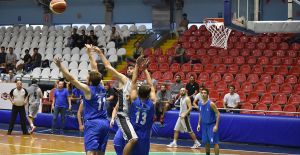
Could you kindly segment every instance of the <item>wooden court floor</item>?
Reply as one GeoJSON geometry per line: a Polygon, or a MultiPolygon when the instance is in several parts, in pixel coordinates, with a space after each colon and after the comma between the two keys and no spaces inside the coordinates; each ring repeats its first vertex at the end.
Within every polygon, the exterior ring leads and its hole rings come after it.
{"type": "MultiPolygon", "coordinates": [[[[35,154],[71,155],[75,155],[84,154],[83,141],[83,137],[72,137],[60,135],[40,134],[26,135],[22,135],[21,132],[15,132],[11,135],[6,135],[6,130],[0,130],[0,155],[25,154],[30,155],[35,154]]],[[[204,148],[202,147],[199,149],[191,149],[187,147],[171,148],[166,147],[166,145],[158,144],[151,144],[151,151],[150,155],[184,155],[205,154],[204,148]]],[[[227,150],[221,149],[219,154],[232,154],[251,155],[255,154],[264,155],[273,154],[271,153],[267,153],[247,151],[227,150]]],[[[109,141],[106,151],[106,155],[115,155],[113,146],[112,141],[109,141]]],[[[276,153],[278,155],[282,155],[277,153],[276,153]]]]}

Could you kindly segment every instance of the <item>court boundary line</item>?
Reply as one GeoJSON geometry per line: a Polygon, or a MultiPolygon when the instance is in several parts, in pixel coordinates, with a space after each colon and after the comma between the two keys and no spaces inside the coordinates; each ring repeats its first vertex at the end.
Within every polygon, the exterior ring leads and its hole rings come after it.
{"type": "MultiPolygon", "coordinates": [[[[238,149],[224,149],[220,148],[220,150],[235,151],[242,151],[250,153],[265,153],[276,154],[274,155],[279,154],[287,154],[286,152],[282,153],[271,152],[259,151],[253,151],[238,149]]],[[[72,137],[77,138],[81,138],[83,139],[84,137],[71,136],[65,135],[48,134],[44,133],[38,133],[34,132],[37,134],[42,135],[48,135],[61,137],[64,136],[62,137],[74,138],[72,137]]],[[[166,144],[154,143],[151,142],[150,144],[161,145],[166,146],[166,144]]],[[[185,146],[179,146],[178,147],[185,148],[189,148],[191,147],[185,146]]],[[[8,131],[7,130],[1,129],[0,130],[4,131],[8,131]]],[[[13,131],[16,132],[22,132],[20,131],[13,131]]],[[[112,141],[113,143],[113,140],[109,140],[107,141],[112,141]]],[[[199,149],[202,147],[198,148],[199,149]]],[[[1,142],[0,144],[2,144],[1,142]]],[[[171,146],[170,148],[172,148],[171,146]]]]}

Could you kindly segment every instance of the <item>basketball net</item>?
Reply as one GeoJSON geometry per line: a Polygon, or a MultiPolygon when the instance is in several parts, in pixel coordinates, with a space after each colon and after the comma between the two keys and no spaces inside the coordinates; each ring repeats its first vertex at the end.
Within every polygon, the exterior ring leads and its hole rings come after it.
{"type": "Polygon", "coordinates": [[[232,30],[233,29],[227,28],[225,27],[223,23],[224,22],[220,22],[211,20],[205,20],[204,24],[205,24],[207,30],[211,32],[212,36],[212,41],[211,46],[227,49],[227,42],[229,37],[232,30]]]}

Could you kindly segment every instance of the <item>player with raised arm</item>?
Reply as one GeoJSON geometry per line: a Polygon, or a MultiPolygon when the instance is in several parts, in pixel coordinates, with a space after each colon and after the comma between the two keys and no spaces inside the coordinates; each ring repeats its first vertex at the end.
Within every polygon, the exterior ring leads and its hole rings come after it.
{"type": "MultiPolygon", "coordinates": [[[[130,99],[132,103],[130,109],[129,114],[130,120],[139,138],[137,144],[133,148],[131,155],[148,155],[150,148],[150,139],[152,128],[153,120],[155,113],[155,108],[156,98],[155,89],[152,82],[149,72],[144,68],[145,64],[139,65],[145,62],[142,57],[138,57],[133,74],[132,81],[131,93],[130,99]],[[143,68],[147,80],[147,84],[142,84],[137,90],[137,77],[139,68],[143,68]]],[[[116,134],[114,141],[114,145],[117,155],[121,155],[124,147],[125,147],[127,141],[123,137],[121,130],[119,129],[116,134]]]]}
{"type": "MultiPolygon", "coordinates": [[[[87,79],[87,85],[80,82],[73,77],[69,72],[61,63],[61,59],[55,59],[55,63],[62,73],[64,77],[83,92],[83,100],[84,134],[84,140],[85,150],[87,155],[104,155],[108,139],[109,133],[109,121],[107,120],[107,116],[105,106],[105,93],[103,93],[102,87],[100,84],[102,75],[97,71],[95,67],[89,72],[87,79]]],[[[91,46],[87,45],[88,51],[91,50],[91,46]]]]}
{"type": "MultiPolygon", "coordinates": [[[[129,99],[131,87],[131,80],[134,68],[134,65],[128,65],[127,68],[127,76],[124,75],[120,73],[114,68],[112,67],[110,63],[105,56],[104,53],[103,49],[99,49],[98,47],[94,47],[94,49],[97,53],[102,61],[105,67],[108,71],[112,72],[115,77],[119,80],[121,89],[118,92],[118,102],[116,106],[117,112],[117,119],[116,119],[118,126],[121,130],[125,139],[129,141],[128,142],[125,147],[123,153],[123,155],[128,155],[131,153],[132,149],[137,142],[138,137],[137,136],[136,132],[135,132],[131,123],[128,115],[129,113],[129,109],[130,103],[129,99]]],[[[114,122],[114,119],[111,119],[111,127],[114,122]]]]}

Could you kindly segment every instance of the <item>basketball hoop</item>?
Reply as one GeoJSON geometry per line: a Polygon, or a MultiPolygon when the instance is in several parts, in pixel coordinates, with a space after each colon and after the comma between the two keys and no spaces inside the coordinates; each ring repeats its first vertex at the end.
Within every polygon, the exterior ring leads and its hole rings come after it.
{"type": "Polygon", "coordinates": [[[204,22],[205,25],[207,30],[211,32],[212,36],[212,41],[211,46],[227,49],[227,42],[231,32],[231,30],[230,28],[226,28],[223,23],[224,19],[222,18],[206,18],[204,22]]]}

